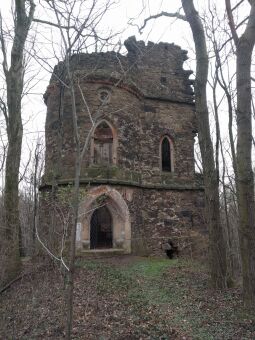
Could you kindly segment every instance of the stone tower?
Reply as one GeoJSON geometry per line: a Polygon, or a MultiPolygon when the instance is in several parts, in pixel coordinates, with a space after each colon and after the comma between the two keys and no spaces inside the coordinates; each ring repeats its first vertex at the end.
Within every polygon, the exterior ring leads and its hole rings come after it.
{"type": "MultiPolygon", "coordinates": [[[[183,63],[187,58],[187,53],[174,44],[163,43],[155,44],[150,42],[146,44],[131,37],[124,43],[128,52],[125,56],[114,52],[73,55],[70,62],[72,71],[75,78],[76,104],[80,137],[83,144],[90,132],[89,146],[82,162],[81,177],[81,198],[77,231],[77,249],[81,252],[108,248],[136,254],[164,254],[161,244],[170,238],[183,251],[192,231],[199,232],[203,231],[202,211],[204,196],[201,178],[195,174],[194,163],[194,138],[196,134],[196,122],[193,93],[189,77],[192,72],[183,70],[183,63]]],[[[45,171],[41,187],[41,224],[45,223],[49,226],[49,216],[52,211],[52,200],[49,205],[49,193],[54,192],[54,202],[61,202],[58,197],[58,189],[65,190],[72,185],[74,177],[74,144],[70,92],[60,83],[65,71],[62,62],[55,69],[45,95],[45,102],[47,106],[45,171]]],[[[68,205],[64,203],[63,213],[68,215],[68,205]]],[[[54,228],[62,222],[55,216],[54,228]]]]}

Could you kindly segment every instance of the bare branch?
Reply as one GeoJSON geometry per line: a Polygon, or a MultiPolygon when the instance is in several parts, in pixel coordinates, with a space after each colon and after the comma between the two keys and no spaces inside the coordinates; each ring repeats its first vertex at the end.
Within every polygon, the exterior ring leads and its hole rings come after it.
{"type": "Polygon", "coordinates": [[[0,14],[0,41],[1,47],[3,58],[3,64],[2,62],[3,68],[5,75],[7,75],[8,71],[7,55],[6,51],[6,47],[5,42],[3,29],[2,16],[1,11],[0,14]]]}
{"type": "Polygon", "coordinates": [[[82,98],[83,101],[89,115],[90,120],[93,126],[95,124],[94,120],[93,120],[91,112],[86,100],[81,88],[79,82],[78,83],[78,87],[80,91],[82,98]]]}
{"type": "Polygon", "coordinates": [[[239,40],[236,29],[235,25],[232,11],[231,6],[231,0],[225,0],[226,9],[229,22],[229,24],[235,45],[237,45],[239,40]]]}
{"type": "Polygon", "coordinates": [[[239,3],[236,4],[231,10],[232,12],[238,8],[244,1],[245,0],[240,0],[239,3]]]}
{"type": "Polygon", "coordinates": [[[53,26],[53,27],[65,29],[65,30],[74,29],[77,27],[73,26],[69,26],[61,25],[58,23],[54,23],[46,20],[42,20],[37,18],[34,18],[33,21],[39,23],[44,24],[49,26],[53,26]]]}
{"type": "Polygon", "coordinates": [[[8,110],[6,104],[3,100],[4,99],[0,98],[0,109],[2,112],[4,116],[7,128],[7,132],[9,127],[9,123],[8,110]]]}
{"type": "Polygon", "coordinates": [[[38,241],[50,256],[56,260],[61,262],[68,272],[69,270],[69,269],[67,265],[65,263],[62,257],[58,257],[54,255],[41,239],[39,235],[38,229],[37,227],[37,223],[36,226],[35,230],[36,236],[38,241]]]}
{"type": "Polygon", "coordinates": [[[2,147],[3,151],[1,164],[0,167],[0,172],[2,172],[4,168],[5,162],[6,157],[7,145],[4,144],[1,133],[0,135],[1,143],[2,143],[2,147]]]}
{"type": "Polygon", "coordinates": [[[181,12],[177,11],[176,13],[171,13],[162,11],[161,13],[154,15],[151,16],[145,19],[143,24],[139,29],[139,31],[141,34],[146,25],[148,21],[153,20],[151,19],[156,19],[160,17],[166,17],[177,18],[182,20],[187,21],[186,16],[179,13],[181,12]]]}
{"type": "Polygon", "coordinates": [[[29,157],[26,163],[22,174],[20,174],[19,183],[22,182],[26,175],[28,167],[29,167],[31,161],[32,153],[30,149],[29,152],[29,157]]]}

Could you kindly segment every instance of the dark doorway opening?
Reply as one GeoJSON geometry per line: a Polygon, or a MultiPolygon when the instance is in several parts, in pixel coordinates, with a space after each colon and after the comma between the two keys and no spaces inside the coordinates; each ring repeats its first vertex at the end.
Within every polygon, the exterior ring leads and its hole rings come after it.
{"type": "Polygon", "coordinates": [[[90,248],[93,249],[112,248],[112,218],[110,213],[107,207],[105,206],[94,211],[91,218],[90,227],[90,248]]]}

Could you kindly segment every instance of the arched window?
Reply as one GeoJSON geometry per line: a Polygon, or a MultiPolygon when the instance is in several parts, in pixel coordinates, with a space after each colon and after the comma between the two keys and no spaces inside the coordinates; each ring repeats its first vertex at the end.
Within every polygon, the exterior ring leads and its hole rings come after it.
{"type": "Polygon", "coordinates": [[[164,171],[173,172],[173,146],[172,142],[168,136],[164,136],[162,139],[161,144],[161,167],[162,171],[164,171]]]}
{"type": "Polygon", "coordinates": [[[114,140],[113,130],[109,124],[105,121],[101,121],[96,127],[94,131],[91,147],[92,149],[91,148],[92,163],[99,165],[109,165],[114,163],[115,165],[116,161],[116,137],[114,140]]]}

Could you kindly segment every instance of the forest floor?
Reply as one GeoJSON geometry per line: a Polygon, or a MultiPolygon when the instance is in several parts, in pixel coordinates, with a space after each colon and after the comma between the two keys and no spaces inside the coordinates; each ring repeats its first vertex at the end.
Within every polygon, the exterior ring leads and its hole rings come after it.
{"type": "MultiPolygon", "coordinates": [[[[87,260],[81,259],[77,261],[77,270],[75,276],[73,339],[113,340],[118,339],[159,339],[163,340],[172,339],[255,339],[255,317],[245,313],[242,308],[240,292],[238,288],[229,289],[222,292],[208,288],[208,276],[205,266],[197,262],[180,259],[171,260],[165,259],[154,259],[126,256],[115,258],[87,260]]],[[[65,317],[63,300],[65,283],[60,271],[55,267],[33,265],[31,273],[26,275],[0,295],[0,339],[64,339],[64,323],[65,317]]]]}

